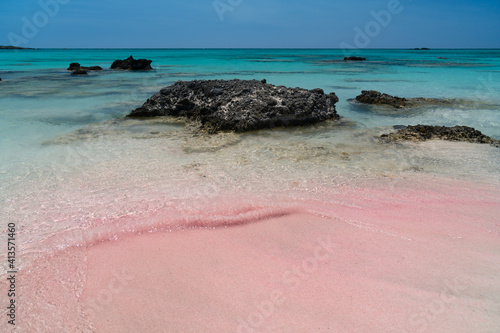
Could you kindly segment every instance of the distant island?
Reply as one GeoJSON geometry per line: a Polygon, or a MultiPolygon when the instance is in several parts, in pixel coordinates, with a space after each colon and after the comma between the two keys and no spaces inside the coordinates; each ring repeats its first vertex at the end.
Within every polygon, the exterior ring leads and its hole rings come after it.
{"type": "Polygon", "coordinates": [[[0,49],[33,49],[31,48],[27,48],[12,46],[1,46],[0,44],[0,49]]]}

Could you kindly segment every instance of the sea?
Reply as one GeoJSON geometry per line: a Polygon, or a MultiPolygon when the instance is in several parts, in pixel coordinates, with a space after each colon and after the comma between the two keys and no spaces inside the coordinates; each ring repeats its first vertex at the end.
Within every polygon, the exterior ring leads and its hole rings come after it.
{"type": "MultiPolygon", "coordinates": [[[[367,49],[357,51],[366,61],[344,61],[344,51],[337,49],[33,49],[29,50],[0,50],[0,244],[7,244],[9,226],[15,226],[16,259],[14,268],[21,271],[35,268],[39,260],[66,248],[92,246],[134,234],[205,228],[214,229],[297,212],[332,217],[336,212],[328,208],[333,204],[350,206],[354,204],[336,195],[340,189],[380,183],[388,193],[409,179],[448,179],[492,187],[500,186],[500,149],[486,144],[441,141],[388,143],[380,140],[380,135],[395,131],[395,126],[417,125],[470,126],[495,139],[500,139],[500,49],[437,50],[367,49]],[[169,118],[129,119],[125,116],[162,88],[178,81],[228,79],[265,80],[271,84],[310,89],[320,88],[339,97],[336,109],[341,119],[304,127],[280,128],[244,133],[202,134],[181,120],[169,118]],[[375,90],[397,96],[460,99],[460,103],[404,109],[366,106],[352,101],[363,90],[375,90]],[[153,59],[151,71],[122,71],[109,69],[113,60],[131,57],[153,59]],[[84,76],[70,74],[67,68],[72,61],[87,66],[101,66],[104,71],[93,71],[84,76]]],[[[9,271],[6,249],[0,251],[1,277],[9,271]]]]}

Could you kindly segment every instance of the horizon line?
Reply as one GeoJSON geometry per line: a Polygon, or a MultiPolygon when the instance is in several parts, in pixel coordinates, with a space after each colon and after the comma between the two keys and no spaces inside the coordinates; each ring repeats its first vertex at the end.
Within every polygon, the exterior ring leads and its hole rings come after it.
{"type": "MultiPolygon", "coordinates": [[[[421,51],[444,50],[500,50],[500,47],[468,48],[429,48],[427,47],[413,48],[404,47],[390,48],[328,48],[316,47],[318,48],[308,47],[272,47],[268,48],[264,47],[30,47],[23,47],[25,48],[7,49],[2,50],[79,50],[85,49],[90,50],[122,50],[126,49],[145,50],[348,50],[352,51],[375,50],[410,50],[421,51]]],[[[0,49],[3,47],[10,47],[6,46],[0,45],[0,49]]]]}

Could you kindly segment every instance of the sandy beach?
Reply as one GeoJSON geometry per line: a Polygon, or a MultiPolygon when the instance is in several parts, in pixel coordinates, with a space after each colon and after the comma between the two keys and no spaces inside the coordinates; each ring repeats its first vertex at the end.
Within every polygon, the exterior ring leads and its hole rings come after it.
{"type": "Polygon", "coordinates": [[[87,326],[94,332],[303,332],[493,332],[500,326],[500,288],[498,284],[500,269],[499,235],[500,229],[500,192],[497,187],[467,182],[418,176],[395,184],[389,179],[335,190],[330,204],[311,201],[303,203],[302,208],[248,220],[248,210],[241,212],[242,223],[233,222],[231,226],[194,227],[182,230],[127,235],[115,240],[95,243],[91,246],[70,248],[37,262],[37,267],[18,274],[23,283],[22,294],[31,296],[20,301],[20,317],[24,318],[21,332],[36,331],[42,321],[61,331],[78,331],[87,326]]]}

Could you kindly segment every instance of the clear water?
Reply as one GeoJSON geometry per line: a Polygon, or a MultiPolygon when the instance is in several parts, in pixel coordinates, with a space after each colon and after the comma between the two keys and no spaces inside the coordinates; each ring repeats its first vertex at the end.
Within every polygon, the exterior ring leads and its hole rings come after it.
{"type": "Polygon", "coordinates": [[[87,244],[99,239],[116,237],[122,232],[159,229],[159,224],[168,229],[186,227],[184,216],[209,209],[213,216],[224,215],[227,208],[216,199],[238,197],[249,206],[273,202],[277,205],[296,205],[305,199],[321,199],[321,187],[332,187],[358,180],[391,177],[396,181],[408,173],[426,173],[455,178],[469,178],[490,183],[500,180],[500,149],[484,145],[439,142],[435,141],[422,144],[381,144],[375,137],[400,124],[459,125],[471,126],[500,140],[500,50],[364,50],[365,62],[344,62],[342,50],[112,50],[0,50],[0,196],[2,220],[17,223],[20,234],[21,262],[28,263],[40,255],[72,244],[87,244]],[[194,133],[181,122],[170,120],[124,120],[124,116],[161,88],[181,79],[266,79],[270,84],[323,89],[337,94],[340,99],[336,109],[343,119],[338,123],[328,122],[305,128],[281,129],[243,134],[222,133],[207,138],[194,133]],[[406,97],[463,98],[467,103],[447,108],[435,107],[408,112],[379,111],[347,102],[362,91],[371,89],[406,97]],[[153,59],[153,72],[109,71],[112,60],[130,57],[153,59]],[[66,70],[70,62],[80,62],[83,66],[100,65],[106,70],[85,76],[71,76],[66,70]],[[168,211],[171,221],[144,220],[160,211],[168,211]]]}

